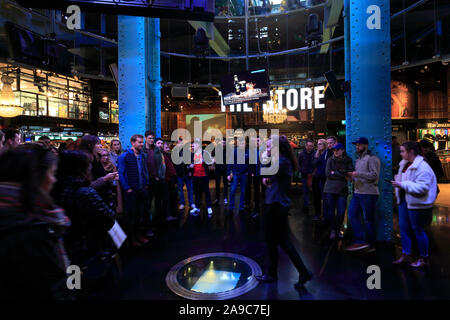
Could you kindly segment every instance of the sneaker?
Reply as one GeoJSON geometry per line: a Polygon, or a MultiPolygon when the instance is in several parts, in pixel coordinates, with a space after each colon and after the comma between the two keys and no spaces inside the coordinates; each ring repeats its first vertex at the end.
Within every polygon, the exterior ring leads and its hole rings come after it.
{"type": "Polygon", "coordinates": [[[406,254],[402,253],[402,255],[396,260],[392,262],[392,264],[397,265],[406,265],[411,264],[411,256],[406,254]]]}
{"type": "Polygon", "coordinates": [[[228,202],[226,198],[223,200],[223,203],[225,206],[228,205],[228,202]]]}
{"type": "Polygon", "coordinates": [[[353,244],[345,248],[347,249],[344,250],[349,251],[356,251],[368,248],[370,246],[367,244],[360,244],[356,243],[354,244],[353,244]]]}
{"type": "Polygon", "coordinates": [[[208,210],[208,217],[211,217],[213,213],[213,212],[212,208],[211,208],[206,209],[208,210]]]}
{"type": "Polygon", "coordinates": [[[313,278],[313,274],[312,273],[308,271],[309,272],[305,275],[301,275],[299,276],[299,280],[294,286],[295,289],[299,290],[303,288],[305,284],[313,278]]]}
{"type": "Polygon", "coordinates": [[[421,269],[419,268],[423,268],[427,266],[428,266],[428,262],[423,258],[419,258],[418,260],[410,264],[411,267],[421,269]]]}
{"type": "Polygon", "coordinates": [[[331,241],[335,240],[336,236],[336,231],[335,230],[331,230],[329,238],[331,239],[329,240],[333,240],[331,241]]]}
{"type": "Polygon", "coordinates": [[[179,219],[178,218],[173,216],[168,216],[167,219],[168,222],[174,221],[179,219]]]}
{"type": "Polygon", "coordinates": [[[215,199],[212,204],[213,205],[217,205],[219,201],[217,200],[219,199],[215,199]]]}
{"type": "Polygon", "coordinates": [[[194,208],[190,210],[190,215],[194,216],[198,216],[198,215],[200,211],[200,210],[194,207],[194,208]]]}
{"type": "Polygon", "coordinates": [[[178,210],[182,210],[186,207],[182,204],[180,204],[178,208],[178,210]]]}

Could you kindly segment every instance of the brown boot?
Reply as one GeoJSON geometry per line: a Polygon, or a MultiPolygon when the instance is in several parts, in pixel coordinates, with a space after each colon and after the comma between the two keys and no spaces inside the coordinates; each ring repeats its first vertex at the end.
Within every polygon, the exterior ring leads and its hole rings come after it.
{"type": "Polygon", "coordinates": [[[411,256],[406,254],[402,253],[400,257],[396,260],[392,262],[392,264],[397,265],[410,264],[411,262],[411,256]]]}

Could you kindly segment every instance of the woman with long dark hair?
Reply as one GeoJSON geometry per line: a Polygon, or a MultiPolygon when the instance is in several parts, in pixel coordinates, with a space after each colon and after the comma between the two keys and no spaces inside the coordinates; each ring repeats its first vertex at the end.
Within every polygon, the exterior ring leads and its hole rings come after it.
{"type": "Polygon", "coordinates": [[[79,150],[83,152],[87,155],[88,159],[91,164],[91,180],[92,178],[91,187],[97,190],[102,188],[110,182],[118,179],[118,173],[108,173],[104,176],[104,171],[100,162],[100,157],[99,153],[102,148],[100,141],[98,137],[93,135],[86,135],[81,138],[79,150]]]}
{"type": "Polygon", "coordinates": [[[421,154],[421,149],[418,143],[412,141],[408,141],[401,145],[400,149],[403,160],[401,161],[399,170],[392,184],[395,190],[398,205],[400,230],[402,247],[402,254],[399,259],[392,263],[397,265],[406,264],[416,268],[421,268],[428,265],[428,259],[429,239],[424,229],[428,222],[432,208],[437,196],[437,179],[432,169],[421,154]],[[419,257],[416,262],[412,262],[411,255],[412,240],[413,234],[416,239],[419,253],[419,257]]]}
{"type": "Polygon", "coordinates": [[[302,288],[306,282],[312,278],[312,274],[304,264],[301,258],[290,239],[290,232],[288,219],[290,203],[290,199],[288,194],[294,170],[297,170],[297,162],[288,140],[285,136],[272,136],[267,142],[267,148],[266,152],[271,161],[271,168],[278,168],[276,173],[270,176],[263,177],[263,184],[267,186],[265,197],[265,211],[264,215],[266,239],[268,248],[269,264],[268,272],[262,276],[256,277],[263,282],[271,282],[277,280],[278,264],[278,250],[277,246],[280,245],[288,255],[299,272],[299,281],[293,286],[297,289],[302,288]]]}
{"type": "Polygon", "coordinates": [[[54,153],[46,147],[36,143],[32,143],[19,146],[15,149],[6,152],[0,156],[0,299],[67,299],[71,297],[66,286],[66,270],[69,264],[62,239],[63,234],[70,225],[70,221],[62,209],[55,206],[49,194],[53,187],[58,160],[54,153]]]}
{"type": "Polygon", "coordinates": [[[67,214],[72,221],[72,225],[68,230],[65,238],[67,251],[70,259],[77,265],[84,266],[88,260],[104,249],[105,241],[107,237],[107,231],[111,229],[115,222],[115,211],[104,202],[95,189],[91,188],[91,165],[86,154],[81,151],[65,151],[60,156],[60,160],[57,174],[58,182],[55,188],[54,195],[58,204],[65,209],[67,214]]]}

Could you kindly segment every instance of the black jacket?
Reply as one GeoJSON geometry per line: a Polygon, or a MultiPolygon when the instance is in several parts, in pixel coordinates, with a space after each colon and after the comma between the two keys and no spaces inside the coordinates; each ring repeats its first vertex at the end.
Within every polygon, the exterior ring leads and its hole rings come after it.
{"type": "MultiPolygon", "coordinates": [[[[190,163],[184,163],[184,162],[180,164],[174,164],[175,169],[177,174],[177,177],[184,177],[189,175],[189,173],[192,173],[190,167],[189,169],[190,163]]],[[[183,149],[181,149],[179,153],[180,158],[182,159],[183,157],[183,149]]]]}
{"type": "Polygon", "coordinates": [[[424,158],[425,160],[430,166],[435,174],[437,179],[438,179],[444,176],[444,174],[441,162],[439,158],[435,152],[431,151],[424,154],[424,158]]]}
{"type": "Polygon", "coordinates": [[[63,186],[56,200],[59,206],[65,209],[67,215],[72,222],[72,226],[67,230],[65,241],[66,249],[69,257],[74,264],[84,265],[87,259],[88,259],[100,251],[102,239],[107,238],[107,231],[111,229],[115,222],[115,213],[103,200],[94,189],[86,185],[86,180],[68,177],[62,182],[63,186]]]}
{"type": "Polygon", "coordinates": [[[311,153],[307,153],[306,149],[300,153],[298,157],[299,170],[303,176],[312,173],[314,170],[313,162],[315,151],[314,149],[311,153]]]}

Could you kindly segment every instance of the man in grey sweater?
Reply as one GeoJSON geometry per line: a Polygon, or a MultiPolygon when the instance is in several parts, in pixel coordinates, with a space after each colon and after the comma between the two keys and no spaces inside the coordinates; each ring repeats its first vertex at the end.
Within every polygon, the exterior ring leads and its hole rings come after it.
{"type": "Polygon", "coordinates": [[[376,239],[375,226],[375,219],[376,205],[379,194],[378,184],[380,171],[380,162],[379,158],[368,150],[368,141],[365,137],[360,137],[352,144],[356,145],[356,151],[358,155],[355,165],[355,171],[348,173],[348,176],[353,180],[354,192],[353,197],[350,203],[348,214],[351,223],[353,234],[353,244],[346,248],[347,251],[355,251],[365,249],[367,253],[375,251],[375,243],[376,239]]]}

